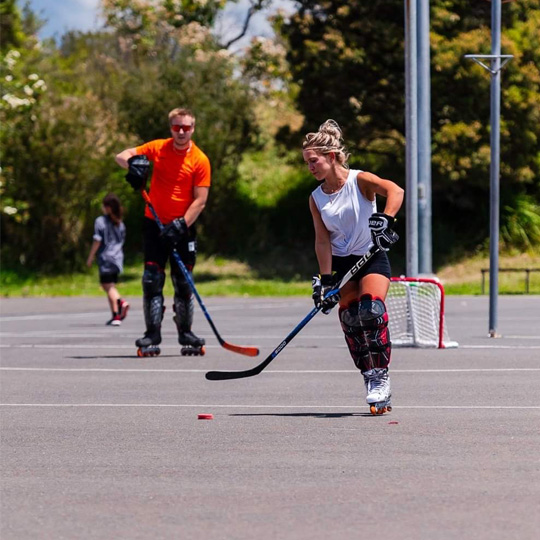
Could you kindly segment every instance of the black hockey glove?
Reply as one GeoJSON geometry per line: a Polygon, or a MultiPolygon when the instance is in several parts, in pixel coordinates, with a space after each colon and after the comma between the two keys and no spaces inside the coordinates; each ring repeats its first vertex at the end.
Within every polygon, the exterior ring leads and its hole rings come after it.
{"type": "Polygon", "coordinates": [[[319,274],[312,277],[312,289],[313,291],[312,298],[316,307],[321,307],[323,314],[329,314],[330,312],[340,300],[340,294],[338,292],[326,298],[326,295],[335,288],[334,277],[329,274],[319,274]]]}
{"type": "Polygon", "coordinates": [[[160,235],[163,240],[172,247],[176,246],[183,238],[187,236],[188,227],[183,217],[175,219],[164,227],[160,235]]]}
{"type": "Polygon", "coordinates": [[[373,213],[369,219],[369,225],[373,242],[377,247],[383,251],[388,251],[391,246],[399,240],[399,236],[392,228],[397,219],[384,213],[373,213]]]}
{"type": "Polygon", "coordinates": [[[128,158],[128,171],[125,177],[126,181],[133,187],[134,191],[138,191],[145,188],[147,179],[148,179],[150,167],[150,163],[146,155],[136,155],[128,158]]]}

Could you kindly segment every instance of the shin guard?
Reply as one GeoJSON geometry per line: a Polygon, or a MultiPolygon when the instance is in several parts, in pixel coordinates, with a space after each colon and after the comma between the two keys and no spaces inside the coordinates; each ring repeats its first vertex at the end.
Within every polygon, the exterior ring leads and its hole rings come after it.
{"type": "Polygon", "coordinates": [[[165,280],[165,274],[163,270],[160,266],[152,262],[146,263],[142,279],[143,293],[143,307],[145,322],[147,330],[151,332],[160,327],[163,316],[164,308],[164,300],[162,292],[165,280]]]}
{"type": "Polygon", "coordinates": [[[357,368],[362,371],[365,371],[365,366],[369,364],[369,350],[364,335],[361,328],[359,316],[359,303],[356,301],[350,303],[347,308],[339,307],[339,317],[346,342],[351,356],[357,368]]]}
{"type": "Polygon", "coordinates": [[[378,297],[373,297],[369,294],[364,294],[360,299],[360,304],[358,313],[360,325],[363,333],[368,352],[368,357],[369,363],[361,368],[362,372],[375,368],[387,368],[390,362],[391,352],[391,347],[390,336],[388,328],[388,315],[384,301],[378,297]]]}
{"type": "Polygon", "coordinates": [[[171,276],[174,288],[174,305],[173,307],[175,314],[173,318],[179,332],[183,333],[191,331],[192,323],[193,325],[194,303],[194,297],[190,286],[183,274],[179,274],[175,273],[171,273],[171,276]]]}

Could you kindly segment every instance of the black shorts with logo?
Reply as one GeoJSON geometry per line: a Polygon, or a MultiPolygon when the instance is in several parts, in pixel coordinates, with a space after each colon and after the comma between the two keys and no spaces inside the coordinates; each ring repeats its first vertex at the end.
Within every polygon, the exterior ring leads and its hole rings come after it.
{"type": "MultiPolygon", "coordinates": [[[[383,251],[380,251],[373,256],[366,264],[363,268],[352,277],[351,281],[358,281],[369,274],[380,274],[390,279],[391,275],[391,268],[387,253],[383,251]]],[[[361,257],[361,255],[351,255],[343,257],[332,256],[332,269],[337,275],[337,279],[341,279],[355,264],[361,257]]]]}
{"type": "MultiPolygon", "coordinates": [[[[172,255],[172,250],[168,244],[160,238],[160,230],[156,222],[149,218],[145,217],[143,223],[144,259],[145,263],[150,262],[157,263],[161,268],[165,268],[167,260],[170,259],[171,265],[171,269],[176,269],[177,265],[172,255]]],[[[191,271],[195,265],[196,259],[196,234],[195,227],[191,225],[188,229],[187,238],[183,239],[176,247],[178,253],[185,266],[191,271]]]]}

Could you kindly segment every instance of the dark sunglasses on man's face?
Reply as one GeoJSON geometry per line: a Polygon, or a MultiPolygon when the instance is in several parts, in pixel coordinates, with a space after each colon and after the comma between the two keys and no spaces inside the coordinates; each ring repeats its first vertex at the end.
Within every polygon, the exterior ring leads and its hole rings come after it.
{"type": "Polygon", "coordinates": [[[184,132],[188,132],[192,129],[193,125],[177,125],[173,124],[172,126],[171,124],[171,130],[174,132],[178,132],[181,130],[184,132]]]}

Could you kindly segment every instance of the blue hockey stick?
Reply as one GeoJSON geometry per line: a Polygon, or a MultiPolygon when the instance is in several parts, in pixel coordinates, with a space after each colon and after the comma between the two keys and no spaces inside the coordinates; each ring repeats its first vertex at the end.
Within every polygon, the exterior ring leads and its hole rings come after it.
{"type": "MultiPolygon", "coordinates": [[[[257,375],[263,371],[274,359],[292,340],[315,316],[321,310],[320,306],[312,309],[306,316],[289,334],[272,352],[263,362],[253,368],[248,370],[231,372],[219,371],[213,371],[207,372],[205,376],[209,380],[225,380],[245,378],[257,375]]],[[[342,279],[337,287],[325,295],[325,299],[335,294],[381,249],[374,246],[364,255],[355,264],[342,279]]]]}
{"type": "MultiPolygon", "coordinates": [[[[221,337],[216,328],[196,288],[190,273],[181,259],[175,247],[174,249],[173,247],[172,254],[181,271],[189,285],[199,304],[206,318],[221,346],[229,351],[252,357],[259,355],[259,349],[255,347],[235,345],[227,342],[221,337]]],[[[141,189],[142,196],[151,212],[154,217],[156,223],[162,232],[164,227],[152,204],[151,200],[145,189],[141,189]]]]}

